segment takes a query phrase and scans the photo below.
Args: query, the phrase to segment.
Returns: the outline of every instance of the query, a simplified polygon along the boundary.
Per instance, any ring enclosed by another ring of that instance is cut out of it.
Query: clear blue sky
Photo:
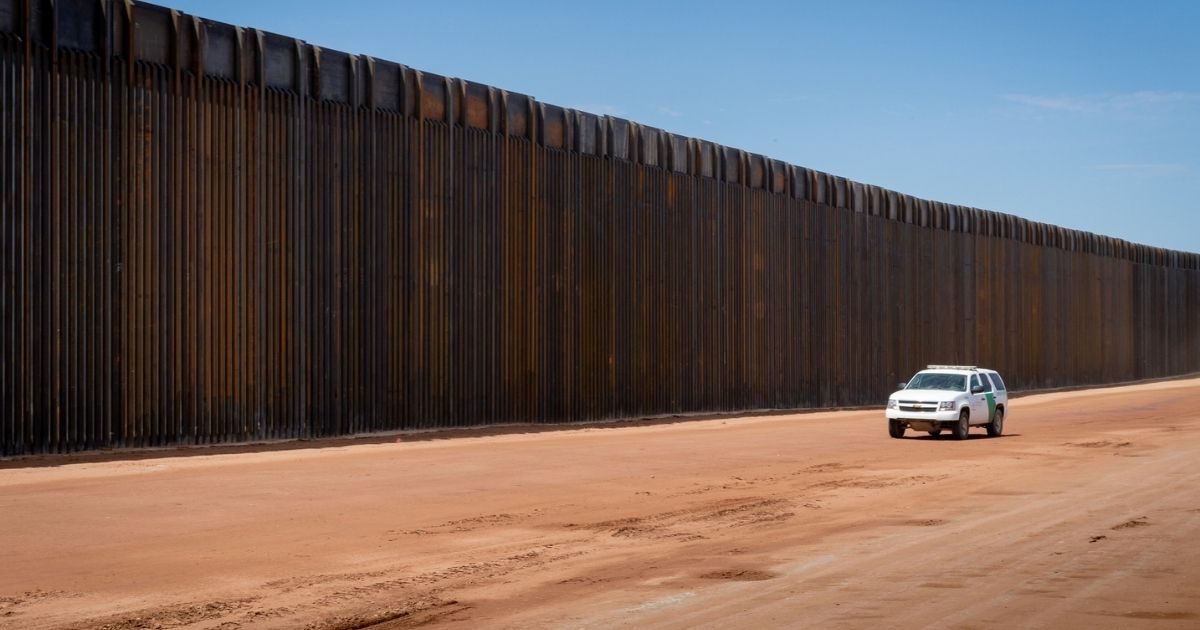
[[[268,0],[158,0],[188,13],[297,37],[323,47],[369,55],[533,95],[542,101],[623,117],[926,198],[990,209],[1159,246],[1200,252],[1200,2],[732,2],[448,2]]]

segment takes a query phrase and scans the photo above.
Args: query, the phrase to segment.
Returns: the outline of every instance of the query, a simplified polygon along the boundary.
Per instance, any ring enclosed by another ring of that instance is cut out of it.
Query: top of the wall
[[[172,70],[178,79],[206,77],[354,107],[387,111],[525,138],[548,147],[640,163],[672,171],[725,181],[919,226],[1012,239],[1033,244],[1121,258],[1140,263],[1200,270],[1200,254],[1159,248],[1029,220],[1006,214],[921,199],[755,154],[624,120],[538,102],[532,97],[460,79],[444,77],[383,60],[324,49],[293,38],[208,20],[156,5],[126,0],[0,0],[0,32],[55,55],[62,49],[122,60],[129,69],[136,63],[154,64]]]

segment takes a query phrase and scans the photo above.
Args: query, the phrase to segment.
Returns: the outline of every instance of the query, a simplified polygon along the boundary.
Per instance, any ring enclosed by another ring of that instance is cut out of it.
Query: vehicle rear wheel
[[[960,440],[964,440],[968,439],[970,426],[969,421],[969,410],[963,409],[960,413],[958,423],[953,428],[953,438]]]
[[[1003,432],[1004,414],[1004,408],[997,408],[992,422],[987,425],[987,434],[991,437],[997,437],[1001,436]]]
[[[940,436],[941,432],[942,434],[942,430],[939,426],[939,428],[933,429],[926,432],[931,436],[935,437]]]
[[[889,420],[889,435],[893,438],[901,438],[905,435],[906,427],[903,422],[896,420]]]

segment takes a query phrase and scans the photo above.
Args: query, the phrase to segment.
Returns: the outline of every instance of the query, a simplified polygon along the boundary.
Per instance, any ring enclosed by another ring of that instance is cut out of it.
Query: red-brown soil
[[[890,440],[880,410],[745,417],[537,432],[494,431],[441,439],[416,436],[367,443],[329,442],[318,448],[139,454],[134,459],[80,458],[17,460],[0,469],[0,628],[359,628],[438,624],[454,627],[976,627],[1199,627],[1200,609],[1200,379],[1023,397],[1012,401],[1004,438],[988,439],[980,427],[968,442],[924,436]]]

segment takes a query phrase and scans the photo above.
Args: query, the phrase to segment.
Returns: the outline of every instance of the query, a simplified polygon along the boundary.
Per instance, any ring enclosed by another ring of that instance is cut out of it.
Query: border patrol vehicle
[[[971,426],[985,426],[989,436],[996,437],[1002,434],[1008,403],[1007,387],[997,371],[973,366],[929,365],[927,369],[920,371],[906,383],[899,383],[899,390],[889,396],[885,413],[891,438],[901,438],[909,428],[937,436],[947,427],[956,439],[967,439]]]

